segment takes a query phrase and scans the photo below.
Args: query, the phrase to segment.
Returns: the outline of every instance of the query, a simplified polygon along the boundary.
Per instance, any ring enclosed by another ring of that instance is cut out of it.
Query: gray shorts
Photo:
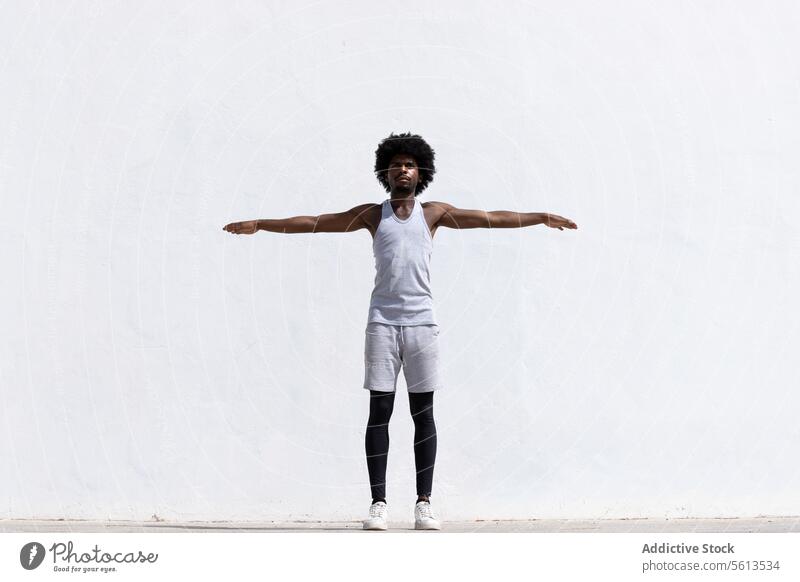
[[[368,324],[365,333],[365,372],[364,389],[386,392],[394,392],[400,368],[402,364],[408,391],[412,393],[431,392],[441,388],[440,362],[438,337],[439,333],[439,325],[425,325],[403,326],[373,322]]]

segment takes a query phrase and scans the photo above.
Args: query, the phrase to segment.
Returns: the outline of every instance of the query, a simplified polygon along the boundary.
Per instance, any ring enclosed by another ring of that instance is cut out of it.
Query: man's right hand
[[[259,229],[257,220],[252,220],[250,221],[246,221],[230,223],[223,227],[223,230],[235,234],[255,234]]]

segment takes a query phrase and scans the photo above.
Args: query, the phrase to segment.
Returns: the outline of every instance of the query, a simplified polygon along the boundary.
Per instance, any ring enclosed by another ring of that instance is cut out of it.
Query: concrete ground
[[[443,522],[443,532],[456,533],[510,533],[515,532],[536,533],[581,532],[630,533],[739,533],[758,532],[763,533],[800,532],[800,517],[760,517],[754,518],[710,519],[614,519],[592,520],[524,520]],[[360,522],[293,522],[283,523],[261,522],[197,522],[175,523],[162,522],[90,521],[0,520],[0,533],[23,532],[57,533],[61,532],[92,533],[225,532],[343,532],[376,534],[381,532],[363,532]],[[413,532],[413,522],[395,522],[389,532]]]

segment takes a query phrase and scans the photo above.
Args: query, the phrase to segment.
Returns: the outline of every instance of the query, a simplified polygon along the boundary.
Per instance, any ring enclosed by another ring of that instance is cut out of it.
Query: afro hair
[[[378,180],[388,193],[391,189],[387,177],[388,168],[391,160],[396,154],[404,154],[412,156],[417,163],[419,174],[419,180],[415,192],[415,196],[421,193],[433,179],[435,172],[435,166],[434,162],[435,152],[421,136],[409,133],[404,133],[396,135],[393,133],[380,143],[376,151],[375,173]]]

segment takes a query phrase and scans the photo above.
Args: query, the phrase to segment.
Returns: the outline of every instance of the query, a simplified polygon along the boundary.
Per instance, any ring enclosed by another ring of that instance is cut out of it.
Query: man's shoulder
[[[446,213],[454,208],[451,204],[445,202],[437,201],[427,201],[422,203],[422,207],[424,211],[428,214],[434,214],[437,218],[442,216]]]
[[[365,203],[356,206],[350,211],[360,212],[364,212],[368,211],[373,210],[380,207],[382,205],[379,203]]]
[[[381,209],[382,203],[365,203],[354,207],[351,211],[358,215],[365,223],[371,226],[375,226],[380,221],[381,215]]]
[[[445,210],[448,210],[454,207],[450,204],[445,202],[439,201],[427,201],[422,203],[423,208],[433,207],[437,208],[441,208]]]

